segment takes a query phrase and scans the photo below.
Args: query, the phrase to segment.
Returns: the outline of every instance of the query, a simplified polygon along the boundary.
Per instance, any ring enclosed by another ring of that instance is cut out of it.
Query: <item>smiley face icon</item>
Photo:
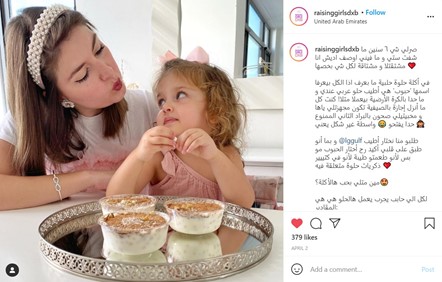
[[[303,272],[303,268],[301,264],[297,263],[296,263],[291,266],[291,272],[295,275],[299,275]]]
[[[384,128],[386,125],[386,121],[384,120],[379,120],[378,125],[380,128]]]
[[[388,179],[387,178],[383,178],[380,180],[380,184],[383,186],[387,186],[388,184]]]

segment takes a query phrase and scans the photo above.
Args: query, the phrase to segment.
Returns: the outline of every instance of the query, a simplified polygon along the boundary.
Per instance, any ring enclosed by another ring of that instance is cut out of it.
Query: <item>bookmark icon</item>
[[[431,227],[433,229],[435,229],[435,218],[433,217],[425,217],[424,220],[424,229],[428,229],[426,228]]]

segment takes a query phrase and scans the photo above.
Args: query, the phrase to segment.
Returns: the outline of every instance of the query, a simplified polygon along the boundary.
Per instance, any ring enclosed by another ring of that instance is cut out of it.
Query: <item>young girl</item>
[[[91,23],[80,13],[59,5],[47,7],[31,7],[26,9],[18,16],[11,19],[6,30],[6,58],[9,111],[0,123],[0,210],[23,208],[40,205],[59,200],[89,188],[105,189],[114,171],[137,145],[139,139],[152,125],[158,110],[151,96],[142,91],[126,90],[120,71],[110,51],[99,39]]]
[[[219,199],[250,208],[254,200],[254,192],[243,170],[243,163],[237,145],[237,136],[241,128],[242,122],[245,117],[245,108],[239,101],[238,96],[227,75],[219,69],[205,63],[193,62],[181,59],[174,59],[165,63],[154,88],[160,110],[157,119],[157,126],[146,131],[138,145],[130,154],[112,177],[107,189],[107,195],[127,193],[140,193],[148,183],[147,194],[155,195],[192,196]]]

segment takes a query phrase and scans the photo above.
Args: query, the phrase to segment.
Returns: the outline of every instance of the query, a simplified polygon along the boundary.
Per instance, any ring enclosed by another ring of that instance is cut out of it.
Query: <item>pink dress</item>
[[[161,163],[164,170],[167,174],[167,176],[157,184],[147,186],[147,193],[150,195],[164,195],[186,197],[198,197],[214,199],[223,201],[224,199],[217,183],[205,178],[183,162],[173,151],[169,151],[165,155]]]

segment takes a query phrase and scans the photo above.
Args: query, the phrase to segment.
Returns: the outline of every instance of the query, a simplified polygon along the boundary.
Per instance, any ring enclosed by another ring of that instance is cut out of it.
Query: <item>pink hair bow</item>
[[[198,46],[199,47],[194,48],[188,55],[185,60],[191,61],[195,61],[200,63],[207,64],[209,63],[209,55],[207,54],[203,48]],[[170,50],[166,52],[164,56],[160,56],[159,61],[160,59],[160,63],[164,64],[166,62],[176,58],[178,57],[174,54],[170,51]]]

